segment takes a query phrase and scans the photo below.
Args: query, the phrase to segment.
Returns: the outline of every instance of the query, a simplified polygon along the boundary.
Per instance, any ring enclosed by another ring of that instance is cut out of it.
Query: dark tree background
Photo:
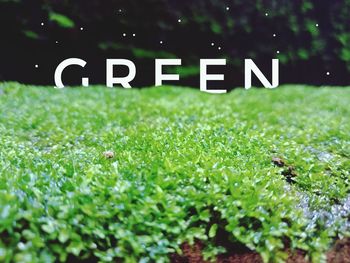
[[[183,67],[172,68],[167,71],[180,73],[181,77],[179,84],[195,86],[199,86],[199,58],[228,58],[228,66],[214,69],[225,74],[225,82],[218,83],[227,87],[243,85],[243,66],[244,58],[251,58],[267,75],[271,70],[271,58],[280,58],[280,78],[282,83],[293,83],[350,85],[350,0],[141,0],[49,0],[0,0],[0,25],[1,29],[0,54],[0,80],[14,80],[27,83],[52,85],[54,70],[61,61],[70,57],[80,57],[88,62],[87,68],[71,67],[64,75],[64,83],[69,84],[79,84],[82,76],[90,76],[90,83],[105,83],[105,58],[124,58],[133,60],[137,66],[137,77],[132,85],[137,86],[153,85],[154,81],[154,58],[183,58]]]

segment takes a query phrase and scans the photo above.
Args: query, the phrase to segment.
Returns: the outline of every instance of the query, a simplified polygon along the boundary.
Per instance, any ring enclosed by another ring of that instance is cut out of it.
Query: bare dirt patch
[[[184,244],[182,247],[183,254],[181,255],[174,254],[170,256],[171,262],[174,263],[208,263],[203,258],[202,254],[203,246],[199,241],[192,246],[188,244]],[[219,256],[216,261],[218,263],[263,263],[261,256],[257,253],[252,251],[248,252],[244,251],[229,251],[228,253]],[[327,263],[350,263],[350,239],[344,239],[342,240],[338,240],[327,254]],[[310,261],[306,260],[306,253],[302,251],[297,251],[293,252],[289,252],[289,256],[286,262],[289,263],[307,263]]]

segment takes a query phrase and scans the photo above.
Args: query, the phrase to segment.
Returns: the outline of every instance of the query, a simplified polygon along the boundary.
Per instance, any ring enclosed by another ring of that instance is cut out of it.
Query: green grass
[[[52,88],[26,86],[13,83],[1,83],[0,90],[0,262],[53,262],[57,260],[96,258],[104,262],[120,259],[124,262],[167,262],[170,253],[181,253],[179,246],[183,243],[201,240],[205,245],[204,257],[213,259],[226,248],[219,246],[221,237],[226,236],[231,243],[240,244],[260,253],[265,260],[279,261],[285,258],[287,248],[304,250],[317,263],[334,239],[349,234],[348,218],[350,155],[350,88],[316,88],[300,86],[284,86],[274,90],[258,89],[245,90],[238,89],[227,95],[210,95],[192,89],[163,87],[140,90],[109,89],[98,87],[56,90]],[[294,183],[288,183],[283,174],[287,167],[275,167],[271,161],[273,157],[280,157],[295,171]],[[106,151],[114,151],[114,158],[108,159],[102,154]]]

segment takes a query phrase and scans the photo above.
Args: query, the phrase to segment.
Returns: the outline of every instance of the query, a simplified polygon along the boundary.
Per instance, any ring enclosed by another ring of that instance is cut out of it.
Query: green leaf
[[[65,243],[69,238],[69,231],[65,229],[64,229],[60,230],[60,232],[58,238],[61,243]]]
[[[211,238],[215,237],[215,236],[217,232],[218,226],[217,224],[213,224],[210,229],[209,232],[209,237]]]
[[[37,39],[39,38],[38,34],[32,31],[28,30],[24,31],[23,30],[24,35],[29,38],[33,39]]]
[[[49,18],[51,21],[55,22],[60,26],[66,28],[73,28],[75,25],[74,21],[67,17],[67,16],[57,13],[50,13]]]

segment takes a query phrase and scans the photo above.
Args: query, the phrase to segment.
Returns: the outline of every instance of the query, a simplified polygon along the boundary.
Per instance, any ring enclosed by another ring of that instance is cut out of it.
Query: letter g
[[[77,65],[83,67],[87,64],[86,61],[83,60],[78,58],[69,58],[60,63],[56,69],[54,76],[55,84],[56,88],[60,89],[64,88],[64,84],[62,82],[62,74],[65,68],[71,65]],[[89,84],[89,79],[87,78],[82,78],[82,86],[87,87]]]

